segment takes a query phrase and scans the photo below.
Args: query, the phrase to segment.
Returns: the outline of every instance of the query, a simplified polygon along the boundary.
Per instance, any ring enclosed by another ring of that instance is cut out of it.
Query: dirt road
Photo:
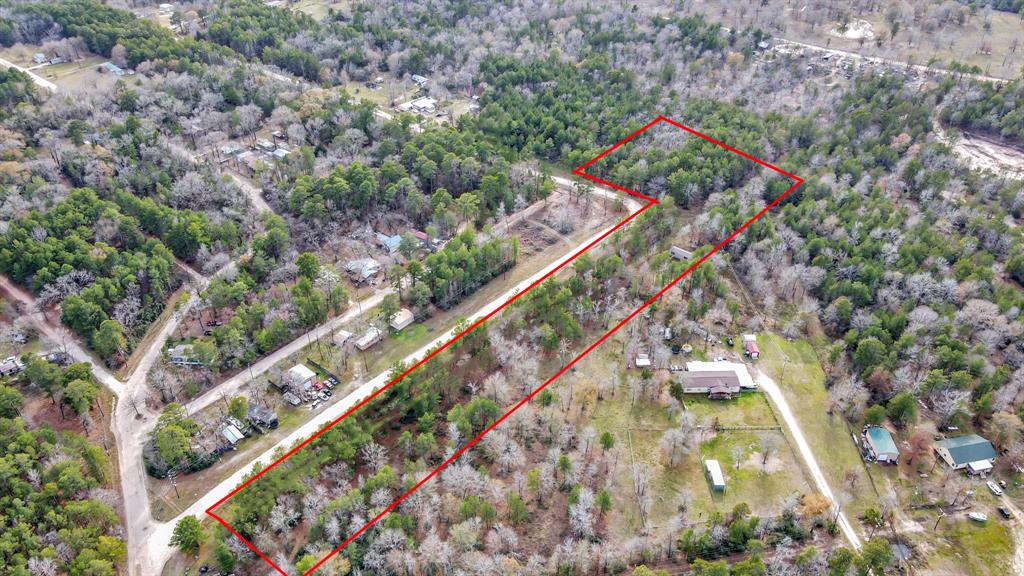
[[[33,80],[35,84],[53,93],[58,92],[58,86],[52,82],[44,79],[28,69],[22,67],[0,57],[0,66],[7,68],[12,68],[28,74]]]
[[[203,516],[206,509],[211,506],[236,487],[255,464],[266,465],[273,461],[275,452],[282,448],[286,449],[310,436],[334,420],[378,389],[387,384],[391,369],[377,375],[337,402],[330,405],[281,441],[255,458],[251,462],[211,489],[201,498],[175,519],[162,524],[152,521],[145,530],[145,538],[148,543],[144,550],[138,550],[131,564],[132,574],[139,575],[158,574],[174,551],[168,544],[176,521],[187,515]],[[559,269],[573,259],[579,252],[607,234],[612,225],[580,243],[575,249],[565,254],[483,306],[466,319],[469,324],[490,314],[535,282]],[[454,327],[403,359],[407,365],[412,364],[425,356],[429,350],[450,340],[456,333]],[[622,198],[632,214],[643,206],[635,198],[624,198],[622,193],[604,188],[595,188],[594,193],[606,197]],[[572,186],[572,181],[562,178],[554,178],[559,186]],[[291,344],[297,346],[296,351],[306,344],[304,335]],[[219,399],[219,391],[206,400],[207,404]],[[285,358],[289,353],[282,353],[279,358]],[[245,381],[246,372],[240,380]]]
[[[264,212],[272,212],[272,209],[262,196],[262,190],[255,187],[248,181],[230,170],[226,170],[225,173],[229,174],[233,180],[245,194],[256,209],[258,214]]]
[[[825,54],[850,58],[862,62],[880,64],[895,68],[911,69],[924,74],[938,74],[946,76],[953,76],[970,78],[976,80],[997,83],[1006,83],[1010,80],[985,75],[963,72],[957,72],[941,68],[909,63],[901,61],[859,54],[859,53],[820,46],[783,38],[775,38],[776,45],[793,45]]]
[[[35,297],[16,284],[5,276],[0,276],[0,289],[20,304],[22,308],[22,314],[29,319],[33,326],[48,339],[62,347],[67,354],[77,362],[84,362],[90,365],[97,380],[118,395],[124,391],[126,385],[119,380],[85,349],[79,343],[76,335],[63,327],[47,320],[37,309]]]
[[[836,501],[833,493],[817,462],[815,457],[801,430],[798,420],[794,416],[785,397],[776,382],[759,370],[757,380],[758,386],[768,397],[785,423],[807,468],[810,472],[818,491],[832,502]],[[854,550],[861,549],[861,540],[843,512],[839,512],[837,523]]]

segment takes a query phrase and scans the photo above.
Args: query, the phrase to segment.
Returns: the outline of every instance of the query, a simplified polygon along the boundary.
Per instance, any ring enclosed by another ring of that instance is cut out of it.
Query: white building
[[[643,368],[652,366],[652,361],[647,353],[637,353],[635,360],[635,366],[638,368]]]
[[[352,332],[344,330],[338,330],[334,335],[332,339],[333,343],[337,346],[341,347],[353,336]]]
[[[229,424],[222,430],[222,434],[227,441],[233,446],[245,438],[244,434],[233,424]]]
[[[704,462],[708,479],[711,485],[712,490],[720,492],[724,491],[726,486],[725,478],[718,460],[705,460]]]
[[[403,308],[393,316],[390,322],[391,327],[396,331],[399,331],[412,324],[414,320],[413,313],[407,309]]]
[[[378,328],[371,326],[354,344],[359,350],[364,351],[379,342],[383,337],[383,333]]]
[[[192,344],[180,344],[170,349],[168,353],[172,364],[178,366],[194,366],[200,364],[199,360],[195,357]]]
[[[435,99],[428,97],[422,97],[409,103],[414,111],[422,113],[435,113],[437,101]]]
[[[285,376],[285,380],[287,385],[291,386],[293,390],[300,391],[308,389],[312,386],[312,382],[316,375],[311,369],[304,365],[300,364],[289,369]]]
[[[672,245],[670,249],[670,253],[675,259],[680,260],[689,260],[694,254],[690,251],[674,245]]]

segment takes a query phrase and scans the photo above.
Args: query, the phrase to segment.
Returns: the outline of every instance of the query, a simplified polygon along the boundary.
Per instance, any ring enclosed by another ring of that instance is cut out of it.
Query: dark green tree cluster
[[[425,260],[422,280],[431,290],[433,301],[441,308],[450,308],[493,278],[515,265],[518,257],[518,238],[513,238],[507,242],[496,238],[489,240],[478,246],[473,231],[467,230],[454,238],[441,250],[428,256]]]
[[[302,32],[316,33],[318,27],[317,22],[301,11],[288,10],[269,6],[258,0],[230,0],[219,5],[210,15],[211,22],[203,37],[220,45],[228,47],[248,58],[258,57],[264,62],[273,64],[298,76],[314,81],[319,79],[320,63],[315,55],[284,44],[284,41]]]
[[[109,487],[112,467],[102,449],[87,442],[85,438],[70,432],[58,432],[45,427],[29,431],[20,418],[0,417],[0,442],[5,447],[0,456],[0,515],[4,528],[0,533],[0,561],[5,573],[14,576],[28,576],[38,574],[67,574],[73,576],[115,576],[126,555],[125,543],[117,536],[120,521],[116,512],[109,505],[89,497],[91,489]],[[61,551],[57,543],[68,548]]]
[[[10,110],[20,103],[33,101],[35,97],[35,85],[30,76],[12,68],[0,69],[0,120],[4,119]]]
[[[1016,80],[1003,84],[988,82],[973,84],[971,94],[947,103],[941,114],[943,120],[949,124],[969,130],[1000,137],[1018,145],[1024,145],[1024,82]]]
[[[212,44],[194,41],[190,38],[175,38],[170,30],[149,19],[138,18],[130,12],[110,7],[97,0],[63,0],[56,2],[20,4],[12,8],[12,19],[19,24],[12,33],[5,35],[0,29],[0,38],[7,45],[16,42],[41,44],[56,24],[66,38],[81,37],[90,51],[108,57],[115,46],[120,45],[125,48],[128,65],[134,67],[146,60],[161,61],[182,60],[201,61],[222,60],[226,51]]]
[[[125,347],[123,326],[109,318],[114,306],[133,293],[137,293],[141,307],[142,329],[160,313],[167,296],[176,285],[173,254],[159,241],[142,235],[137,220],[120,212],[116,204],[100,200],[92,190],[80,189],[71,192],[68,197],[45,213],[35,211],[11,224],[6,233],[0,236],[0,271],[37,292],[71,272],[88,272],[94,280],[75,294],[66,297],[62,307],[62,321],[108,356]],[[99,225],[117,230],[111,243],[95,239]],[[93,340],[98,333],[102,341]]]

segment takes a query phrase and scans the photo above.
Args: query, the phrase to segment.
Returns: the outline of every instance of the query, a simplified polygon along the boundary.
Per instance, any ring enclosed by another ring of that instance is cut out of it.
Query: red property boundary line
[[[719,243],[714,248],[665,286],[511,408],[478,435],[458,450],[349,537],[341,544],[300,576],[308,576],[361,535],[370,527],[396,508],[400,503],[482,439],[486,435],[621,328],[633,319],[694,270],[771,209],[803,183],[802,179],[762,160],[663,116],[659,116],[573,171],[574,174],[644,200],[646,204],[584,247],[567,260],[531,284],[493,311],[479,319],[447,342],[414,364],[383,387],[374,392],[233,490],[207,509],[206,513],[216,520],[283,576],[290,576],[213,511],[233,496],[386,390],[499,312],[523,295],[632,220],[652,206],[658,204],[657,200],[586,173],[587,168],[657,124],[663,122],[739,155],[790,179],[794,182],[789,188]]]

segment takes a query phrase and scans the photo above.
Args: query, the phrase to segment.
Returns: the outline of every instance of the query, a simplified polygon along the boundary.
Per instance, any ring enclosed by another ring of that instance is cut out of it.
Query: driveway
[[[836,502],[834,494],[820,468],[812,451],[803,434],[798,421],[794,416],[783,393],[777,383],[763,372],[758,371],[757,382],[760,389],[766,394],[778,413],[782,418],[792,437],[801,458],[810,472],[815,485],[818,491],[832,502]],[[855,550],[859,550],[862,544],[858,535],[846,517],[844,512],[840,511],[837,522],[843,534]]]

